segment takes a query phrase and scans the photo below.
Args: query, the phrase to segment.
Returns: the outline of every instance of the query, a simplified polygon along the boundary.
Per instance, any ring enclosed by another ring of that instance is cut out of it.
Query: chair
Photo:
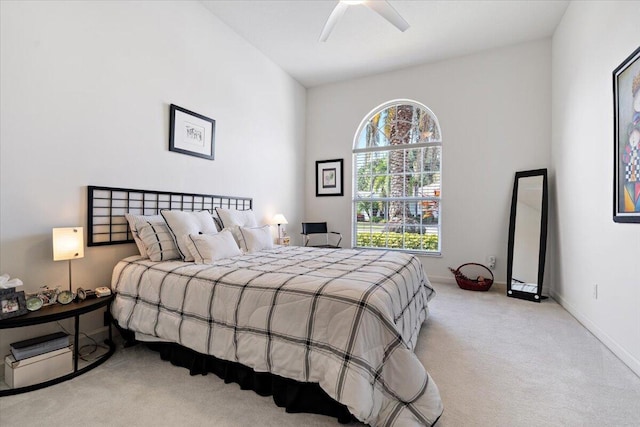
[[[340,243],[342,239],[342,235],[338,232],[328,231],[326,222],[302,222],[302,233],[304,241],[304,246],[309,246],[309,242],[312,235],[317,235],[324,234],[326,237],[326,243],[318,245],[311,245],[311,247],[334,248],[339,248]],[[334,244],[330,244],[330,235],[334,238],[338,237],[337,243]]]

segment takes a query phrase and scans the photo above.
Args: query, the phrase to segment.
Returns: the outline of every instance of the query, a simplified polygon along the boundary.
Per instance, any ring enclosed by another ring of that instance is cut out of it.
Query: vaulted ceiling
[[[424,63],[432,62],[494,48],[550,37],[559,23],[568,5],[569,0],[485,0],[467,1],[445,0],[389,0],[389,4],[411,25],[407,31],[401,32],[379,15],[364,5],[349,6],[326,42],[319,42],[319,35],[338,0],[309,1],[305,0],[202,0],[203,4],[215,15],[306,87],[370,75]]]

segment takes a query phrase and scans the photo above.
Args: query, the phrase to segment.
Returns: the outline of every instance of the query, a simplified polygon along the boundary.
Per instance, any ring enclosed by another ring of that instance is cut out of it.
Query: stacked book
[[[69,338],[67,334],[63,332],[58,332],[33,338],[10,344],[10,350],[15,360],[17,361],[47,353],[61,349],[69,346]]]

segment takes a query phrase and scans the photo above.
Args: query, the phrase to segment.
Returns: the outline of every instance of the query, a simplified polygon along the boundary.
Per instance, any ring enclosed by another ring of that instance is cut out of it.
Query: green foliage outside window
[[[415,250],[425,250],[434,251],[438,250],[438,236],[429,234],[407,233],[382,232],[369,234],[361,233],[357,234],[356,247],[385,248]]]

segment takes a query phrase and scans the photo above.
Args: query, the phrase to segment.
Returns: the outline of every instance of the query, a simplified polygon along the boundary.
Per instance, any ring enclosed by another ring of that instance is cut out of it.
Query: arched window
[[[437,118],[429,108],[417,102],[409,100],[394,100],[377,107],[364,118],[355,136],[353,152],[353,246],[363,248],[379,248],[403,250],[428,254],[440,254],[441,242],[441,176],[442,144],[441,131]]]

